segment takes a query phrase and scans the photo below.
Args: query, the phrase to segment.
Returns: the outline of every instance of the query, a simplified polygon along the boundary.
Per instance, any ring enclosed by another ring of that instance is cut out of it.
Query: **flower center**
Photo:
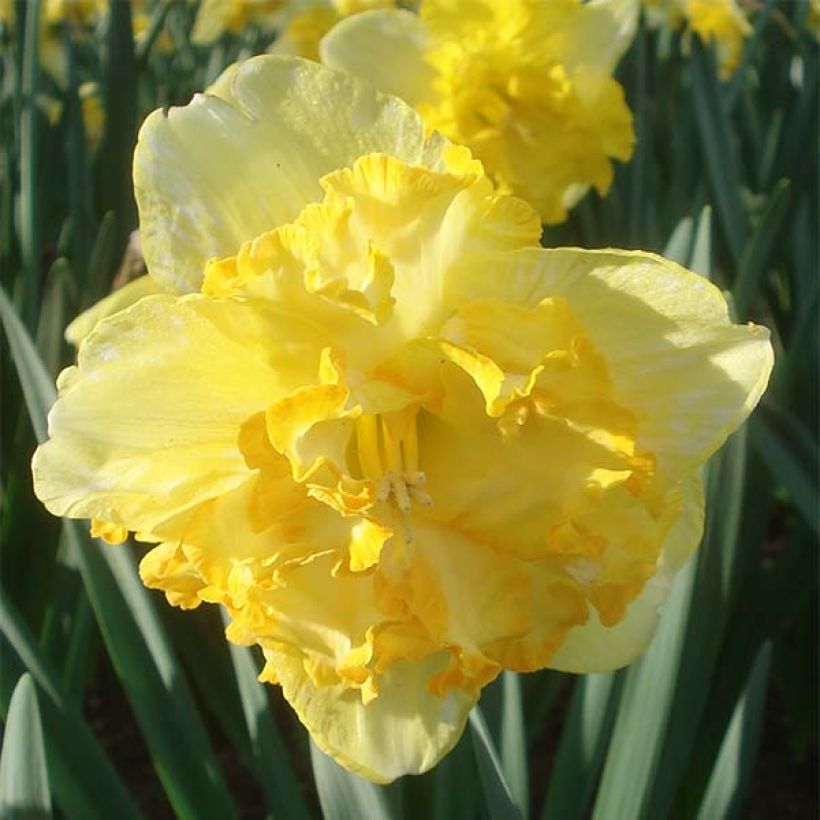
[[[413,501],[426,506],[432,505],[432,500],[422,487],[426,481],[426,474],[419,469],[418,450],[417,409],[410,409],[386,414],[366,414],[357,419],[356,440],[359,463],[363,476],[377,484],[376,500],[380,502],[392,500],[402,512],[409,512]]]

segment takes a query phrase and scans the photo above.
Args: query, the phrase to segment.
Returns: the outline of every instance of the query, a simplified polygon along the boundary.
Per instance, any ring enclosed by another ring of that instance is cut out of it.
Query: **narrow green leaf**
[[[510,787],[505,779],[498,754],[493,744],[490,733],[479,706],[475,706],[470,714],[470,731],[481,784],[486,806],[493,820],[522,820],[522,814],[514,801]]]
[[[251,652],[248,648],[230,643],[229,650],[235,673],[245,719],[251,742],[257,778],[264,791],[267,807],[272,816],[298,820],[309,817],[309,812],[291,765],[290,758],[271,714],[269,697],[265,686],[258,681],[258,669]],[[223,619],[227,626],[229,619],[223,609]]]
[[[93,613],[83,587],[80,572],[68,543],[66,533],[62,532],[55,560],[53,590],[42,628],[40,645],[45,653],[60,671],[62,688],[66,695],[76,703],[81,699],[90,663],[93,644],[96,633]]]
[[[585,808],[597,781],[611,732],[624,673],[588,674],[578,679],[552,770],[541,820],[581,818],[585,816]]]
[[[709,279],[712,279],[711,230],[711,207],[707,205],[702,209],[695,228],[692,250],[689,265],[690,269]]]
[[[652,136],[648,121],[647,110],[649,103],[647,88],[647,77],[648,67],[646,37],[647,33],[642,22],[634,39],[632,51],[633,82],[631,104],[633,113],[636,144],[633,156],[629,164],[629,242],[631,247],[641,247],[646,235],[647,187],[648,164],[651,153],[650,141]]]
[[[796,508],[816,533],[820,534],[820,513],[818,509],[820,462],[820,454],[816,440],[787,409],[771,401],[767,401],[759,407],[751,423],[754,443],[777,480],[785,488]]]
[[[0,760],[0,816],[11,819],[20,818],[31,820],[51,817],[51,801],[42,727],[35,686],[30,674],[26,673],[19,679],[12,696],[7,716]]]
[[[39,700],[46,740],[45,746],[51,789],[57,802],[68,816],[102,820],[113,816],[127,820],[136,820],[140,816],[130,796],[77,709],[60,690],[57,676],[46,659],[40,653],[28,628],[0,587],[0,655],[3,659],[2,669],[9,669],[19,662],[27,670],[46,697]]]
[[[43,442],[47,437],[46,415],[56,396],[56,391],[52,379],[43,366],[36,349],[27,331],[4,292],[0,289],[0,316],[9,345],[9,349],[17,371],[33,428],[39,442]]]
[[[100,224],[91,252],[86,280],[86,285],[81,296],[80,303],[82,307],[88,307],[110,292],[112,280],[117,268],[119,247],[118,230],[118,221],[114,212],[109,211],[104,216]]]
[[[732,130],[722,104],[713,53],[702,44],[698,37],[692,36],[692,75],[694,108],[702,150],[717,211],[730,252],[735,262],[739,261],[746,234],[746,216],[741,194],[740,179],[730,135]]]
[[[310,754],[314,777],[324,818],[330,820],[401,820],[402,816],[400,783],[396,783],[386,786],[377,785],[354,774],[343,768],[321,750],[311,739],[310,744]]]
[[[103,136],[96,160],[98,200],[104,212],[113,211],[117,216],[115,245],[117,256],[121,255],[126,245],[129,233],[136,224],[136,211],[131,182],[131,167],[137,129],[137,76],[130,3],[112,2],[109,7],[102,60],[102,89],[106,118]]]
[[[26,327],[34,328],[40,300],[40,270],[42,254],[40,231],[40,189],[39,124],[40,114],[37,104],[37,94],[39,90],[39,71],[41,0],[30,0],[26,3],[22,79],[22,106],[20,114],[20,242],[24,272],[23,289],[23,315]]]
[[[771,644],[767,641],[758,654],[744,692],[736,707],[697,817],[701,820],[716,818],[731,820],[739,816],[754,766],[763,720],[766,695],[768,688],[771,653]]]
[[[766,271],[776,242],[789,212],[791,182],[783,178],[776,186],[769,199],[765,210],[756,229],[744,248],[740,261],[738,275],[733,290],[734,303],[739,317],[744,317],[760,290],[761,282]]]
[[[730,83],[724,95],[724,106],[728,113],[732,111],[739,97],[747,76],[747,71],[754,57],[758,52],[760,38],[766,27],[776,0],[765,0],[761,8],[757,10],[752,35],[744,39],[740,60],[734,72]]]
[[[65,521],[64,525],[75,555],[110,658],[128,697],[172,806],[183,816],[227,818],[235,815],[231,799],[223,780],[200,716],[194,705],[190,691],[168,642],[147,591],[140,582],[132,556],[128,548],[114,548],[89,540],[76,521]]]
[[[66,306],[70,275],[70,268],[66,258],[59,258],[52,265],[47,275],[37,325],[36,346],[48,372],[56,375],[62,361],[62,353],[64,344],[63,333],[66,323]]]
[[[500,755],[502,771],[509,786],[514,802],[524,817],[529,816],[529,786],[526,737],[520,679],[517,673],[506,671],[502,674],[502,693]]]
[[[693,240],[694,226],[694,220],[690,217],[685,217],[679,221],[669,239],[663,251],[663,256],[684,266],[688,265],[691,255],[691,249]]]

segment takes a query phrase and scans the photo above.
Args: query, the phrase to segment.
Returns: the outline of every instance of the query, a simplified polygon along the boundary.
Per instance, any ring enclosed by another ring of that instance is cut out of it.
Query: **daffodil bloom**
[[[135,158],[135,183],[147,269],[166,294],[149,295],[97,324],[80,345],[78,363],[59,376],[59,398],[49,416],[50,440],[39,448],[32,464],[37,495],[55,515],[93,519],[93,533],[116,543],[129,531],[152,546],[139,567],[144,581],[182,608],[219,603],[230,613],[229,640],[263,647],[263,680],[278,683],[319,746],[345,766],[377,782],[428,769],[454,745],[482,688],[504,669],[598,671],[627,664],[648,644],[672,577],[699,542],[704,511],[699,467],[752,410],[767,382],[773,356],[765,329],[731,324],[724,299],[710,282],[660,257],[640,252],[541,249],[539,216],[524,201],[499,194],[469,150],[432,135],[413,109],[351,77],[306,61],[267,55],[233,67],[190,105],[152,114],[142,128]]]
[[[276,40],[270,49],[271,53],[303,57],[319,60],[319,44],[322,38],[341,20],[353,15],[375,9],[392,7],[396,6],[396,0],[290,0],[283,8],[280,20],[278,35]]]
[[[516,194],[532,204],[546,223],[558,223],[592,186],[605,195],[613,179],[612,159],[629,160],[634,142],[632,119],[621,87],[610,75],[634,36],[638,6],[636,0],[549,0],[471,1],[423,0],[418,16],[403,10],[376,11],[349,18],[331,30],[319,48],[324,63],[349,72],[387,92],[402,97],[420,112],[429,131],[436,130],[453,141],[464,144],[480,159],[500,192]]]
[[[688,32],[694,32],[705,42],[715,44],[720,73],[723,78],[730,76],[737,66],[744,41],[752,32],[752,28],[743,10],[736,0],[644,0],[649,23],[654,27],[665,25],[675,29],[685,23]]]
[[[202,0],[198,10],[191,37],[193,43],[204,45],[211,44],[226,32],[237,34],[246,26],[253,23],[272,28],[276,19],[276,13],[282,8],[283,0]]]

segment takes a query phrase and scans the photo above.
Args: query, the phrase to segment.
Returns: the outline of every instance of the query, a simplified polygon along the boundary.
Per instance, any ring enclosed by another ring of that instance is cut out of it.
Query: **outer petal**
[[[322,39],[319,50],[322,61],[330,67],[346,71],[369,82],[383,91],[400,97],[413,106],[431,96],[435,72],[425,60],[425,53],[430,46],[425,25],[416,14],[404,10],[384,9],[359,14],[341,21]]]
[[[732,325],[724,297],[708,280],[656,255],[640,251],[521,250],[503,257],[466,260],[458,273],[451,269],[447,298],[457,304],[468,292],[472,297],[489,296],[531,307],[547,296],[564,296],[599,351],[605,354],[618,403],[638,414],[639,446],[656,454],[659,470],[679,477],[704,462],[747,417],[765,389],[774,359],[767,329],[752,325]]]
[[[701,476],[696,473],[688,478],[683,486],[684,502],[682,514],[667,536],[655,576],[649,580],[640,595],[629,605],[625,618],[611,628],[602,626],[596,612],[591,608],[589,622],[570,630],[561,646],[550,659],[548,666],[557,670],[576,673],[589,673],[609,671],[630,663],[646,649],[654,634],[659,618],[659,608],[669,595],[673,577],[699,543],[702,535],[704,516],[704,502]]]
[[[150,276],[143,275],[114,291],[80,314],[67,326],[65,333],[66,341],[77,347],[100,321],[130,306],[146,296],[159,294],[163,291]]]
[[[467,717],[478,696],[453,689],[445,698],[432,694],[427,689],[427,681],[446,666],[449,653],[443,652],[418,662],[398,662],[380,678],[380,695],[365,706],[358,691],[340,686],[315,686],[304,670],[300,659],[282,652],[266,650],[266,657],[271,661],[286,698],[290,702],[320,748],[351,770],[376,782],[389,782],[402,775],[426,772],[451,750],[462,734]]]
[[[384,96],[352,78],[309,61],[266,55],[230,67],[205,95],[197,95],[187,107],[154,112],[143,125],[135,154],[134,174],[144,253],[149,272],[169,287],[183,292],[199,289],[207,259],[235,254],[243,242],[294,219],[306,204],[323,198],[319,179],[335,169],[351,166],[358,156],[379,151],[411,163],[434,166],[445,143],[441,138],[425,143],[423,122],[404,102]]]
[[[77,366],[65,370],[59,379],[60,397],[49,415],[50,440],[37,450],[33,462],[35,492],[53,514],[71,517],[91,517],[147,533],[167,519],[238,485],[249,473],[236,439],[243,421],[316,371],[317,360],[301,326],[275,314],[268,304],[216,300],[194,295],[180,299],[169,296],[147,297],[129,309],[101,322],[81,346]]]

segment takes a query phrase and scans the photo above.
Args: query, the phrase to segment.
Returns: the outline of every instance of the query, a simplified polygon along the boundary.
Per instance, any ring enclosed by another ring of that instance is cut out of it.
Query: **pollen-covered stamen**
[[[377,484],[376,501],[381,502],[393,500],[401,512],[409,512],[413,502],[428,506],[432,503],[432,499],[422,486],[426,483],[426,474],[418,468],[417,410],[413,409],[388,414],[364,415],[357,422],[357,448],[360,466],[365,477]]]

